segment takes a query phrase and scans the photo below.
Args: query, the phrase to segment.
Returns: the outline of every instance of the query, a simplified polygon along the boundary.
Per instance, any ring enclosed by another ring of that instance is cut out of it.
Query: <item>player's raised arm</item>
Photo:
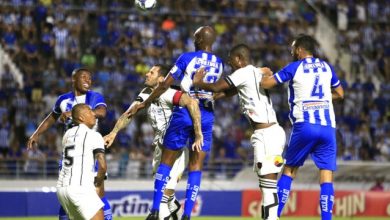
[[[260,68],[260,70],[263,74],[263,75],[262,79],[260,83],[260,87],[265,88],[263,89],[268,89],[272,88],[278,84],[278,83],[275,78],[272,74],[272,72],[267,68],[265,68],[269,70],[265,71],[264,68]]]
[[[230,88],[230,86],[226,81],[225,79],[220,78],[217,82],[213,83],[205,83],[203,80],[204,77],[206,73],[204,68],[203,67],[199,69],[195,73],[193,81],[193,85],[201,89],[214,92],[221,92]]]
[[[131,105],[120,117],[117,121],[114,127],[111,132],[107,135],[103,137],[105,145],[108,149],[111,146],[114,141],[116,137],[118,132],[124,128],[131,122],[132,118],[133,117],[129,117],[128,115],[133,106],[134,106],[140,103],[139,101],[134,101]]]
[[[27,148],[30,149],[31,149],[35,146],[34,145],[38,143],[39,136],[49,128],[56,122],[60,115],[53,112],[51,112],[41,123],[28,140],[27,144]]]
[[[198,101],[190,97],[187,93],[183,93],[181,96],[179,103],[180,106],[185,106],[188,110],[191,116],[193,123],[195,135],[195,140],[192,146],[192,150],[200,152],[202,150],[203,142],[203,136],[201,126],[201,116]]]

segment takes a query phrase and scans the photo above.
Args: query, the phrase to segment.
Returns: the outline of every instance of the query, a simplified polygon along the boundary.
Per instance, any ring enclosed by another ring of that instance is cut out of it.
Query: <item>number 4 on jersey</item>
[[[322,88],[322,87],[321,83],[319,86],[319,75],[317,75],[315,79],[314,85],[312,90],[311,95],[313,97],[317,96],[320,99],[322,99],[324,95]]]

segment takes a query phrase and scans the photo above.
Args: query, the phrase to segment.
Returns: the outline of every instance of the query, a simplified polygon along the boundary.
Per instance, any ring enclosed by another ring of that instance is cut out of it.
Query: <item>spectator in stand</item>
[[[377,177],[375,183],[370,189],[370,191],[384,191],[384,185],[383,185],[385,178],[383,177]]]

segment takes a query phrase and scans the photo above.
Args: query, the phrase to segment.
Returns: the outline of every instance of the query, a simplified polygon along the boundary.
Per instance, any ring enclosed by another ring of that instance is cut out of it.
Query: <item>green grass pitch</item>
[[[254,218],[234,217],[194,217],[191,219],[198,220],[242,220],[240,219],[249,220],[258,220],[258,218]],[[10,217],[8,218],[0,218],[0,220],[56,220],[59,218],[55,217],[26,217],[22,218],[20,217],[12,218],[14,217]],[[390,218],[374,217],[334,217],[333,220],[374,220],[372,219],[379,220],[383,220],[388,219]],[[318,220],[321,218],[319,217],[283,217],[285,218],[281,218],[281,220]],[[114,217],[114,220],[143,220],[146,218],[144,217]]]

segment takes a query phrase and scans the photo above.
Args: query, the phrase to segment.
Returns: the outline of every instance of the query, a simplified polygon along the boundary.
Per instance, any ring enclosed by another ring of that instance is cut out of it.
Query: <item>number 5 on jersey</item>
[[[69,167],[73,165],[73,156],[71,156],[69,155],[71,150],[74,150],[75,149],[75,145],[69,145],[71,146],[66,146],[64,150],[64,154],[65,162],[64,161],[65,166]]]

